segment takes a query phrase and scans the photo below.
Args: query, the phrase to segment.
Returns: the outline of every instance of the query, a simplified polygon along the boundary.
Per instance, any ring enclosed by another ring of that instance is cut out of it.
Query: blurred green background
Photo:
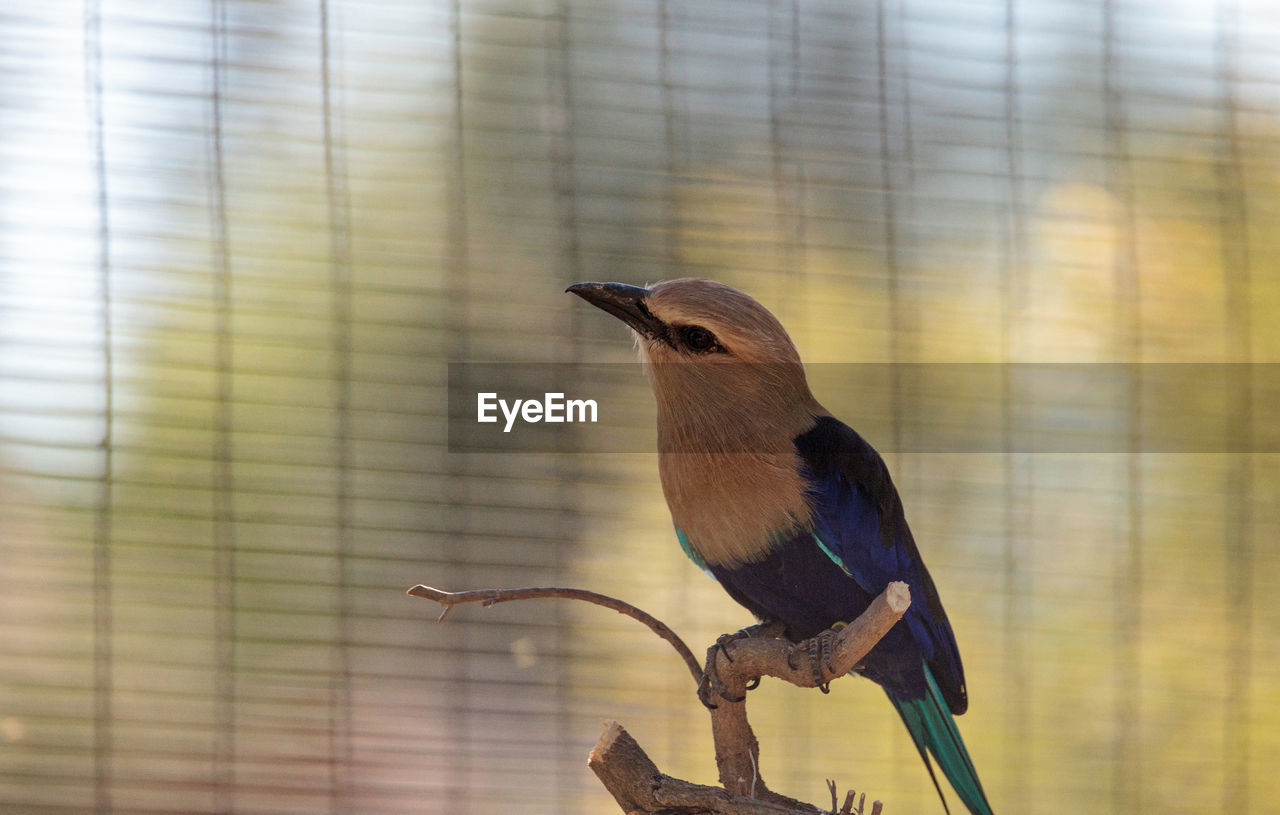
[[[665,772],[714,784],[708,722],[670,648],[633,623],[599,609],[547,602],[455,610],[445,625],[403,590],[418,581],[449,589],[549,584],[582,586],[630,600],[665,620],[696,648],[750,620],[679,553],[649,455],[465,455],[447,452],[446,363],[628,361],[634,354],[621,327],[561,292],[570,281],[709,276],[745,289],[776,311],[810,362],[1280,362],[1280,11],[1273,3],[1184,0],[531,1],[17,0],[0,8],[0,810],[11,812],[606,813],[615,807],[584,765],[603,718],[621,719]],[[959,724],[1000,813],[1264,813],[1280,798],[1280,616],[1276,453],[1156,454],[1137,435],[1115,453],[909,453],[878,437],[954,623],[967,667],[972,707]],[[886,801],[889,813],[938,812],[939,803],[902,726],[875,686],[850,679],[825,696],[768,681],[751,696],[764,776],[775,790],[823,803],[827,777]],[[1273,419],[1245,380],[1225,405],[1242,442]]]

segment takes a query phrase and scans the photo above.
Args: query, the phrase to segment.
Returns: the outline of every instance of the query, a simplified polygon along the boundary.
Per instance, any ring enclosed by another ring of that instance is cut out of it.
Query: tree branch
[[[772,676],[803,688],[819,687],[851,672],[903,615],[910,604],[909,587],[903,582],[890,583],[860,617],[844,627],[823,633],[831,646],[815,677],[806,643],[795,644],[776,636],[753,636],[728,640],[708,648],[705,673],[685,643],[666,625],[640,609],[615,598],[576,588],[523,588],[449,592],[418,584],[407,591],[410,595],[430,599],[444,606],[439,618],[441,622],[455,604],[478,602],[485,606],[521,599],[552,598],[577,599],[613,609],[646,625],[675,648],[700,686],[706,675],[719,678],[719,696],[710,712],[719,775],[723,790],[696,785],[662,775],[629,735],[616,723],[609,726],[588,762],[626,812],[719,813],[726,815],[772,815],[822,812],[813,806],[769,791],[759,772],[759,744],[746,718],[745,700],[748,687],[763,676]],[[794,668],[790,657],[799,649],[805,655]],[[852,810],[852,790],[842,811]],[[879,802],[874,803],[873,814],[881,811]]]
[[[740,699],[736,701],[721,697],[710,712],[720,781],[729,791],[748,796],[773,798],[777,795],[767,789],[761,777],[758,742],[747,720],[745,700],[748,684],[765,675],[776,677],[801,687],[816,687],[848,674],[903,615],[910,604],[910,593],[906,583],[894,582],[885,589],[858,618],[836,632],[829,662],[821,667],[822,684],[816,680],[808,664],[807,653],[798,667],[792,667],[789,658],[794,648],[803,648],[782,638],[756,637],[734,640],[721,647],[716,645],[708,649],[707,668],[715,671],[724,686],[725,696]]]
[[[588,759],[588,764],[625,813],[663,813],[667,815],[779,815],[820,815],[822,809],[801,803],[798,808],[734,794],[724,789],[695,784],[663,774],[622,726],[616,722],[606,722],[604,731]]]

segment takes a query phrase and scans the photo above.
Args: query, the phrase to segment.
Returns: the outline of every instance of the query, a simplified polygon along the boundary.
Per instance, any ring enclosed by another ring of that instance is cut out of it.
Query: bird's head
[[[660,424],[697,424],[688,430],[704,434],[713,426],[723,427],[726,421],[780,422],[789,429],[810,419],[813,403],[797,349],[779,320],[754,298],[730,286],[706,279],[686,278],[661,282],[645,288],[618,283],[579,282],[566,289],[625,322],[633,330],[658,402]]]
[[[657,283],[647,288],[618,283],[579,282],[566,289],[625,322],[636,334],[644,361],[658,363],[691,362],[767,364],[801,364],[798,352],[783,326],[772,313],[752,297],[730,286],[706,279],[684,278]]]

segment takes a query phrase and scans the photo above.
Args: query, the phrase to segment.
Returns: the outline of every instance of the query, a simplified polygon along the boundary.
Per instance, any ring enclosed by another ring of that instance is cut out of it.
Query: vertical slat
[[[1143,521],[1142,388],[1143,337],[1137,245],[1137,221],[1134,183],[1129,144],[1129,102],[1124,89],[1125,78],[1121,39],[1121,13],[1116,0],[1104,2],[1103,100],[1104,118],[1108,146],[1107,189],[1117,205],[1112,270],[1114,297],[1114,356],[1128,367],[1128,389],[1125,414],[1127,446],[1124,458],[1124,495],[1119,523],[1121,529],[1114,559],[1112,578],[1115,628],[1114,685],[1116,689],[1114,763],[1112,778],[1113,806],[1116,811],[1136,811],[1141,807],[1143,787],[1142,676]]]
[[[443,350],[447,362],[467,361],[470,350],[469,332],[472,326],[468,277],[472,270],[469,181],[468,167],[467,86],[465,79],[466,35],[462,0],[451,0],[449,7],[449,35],[452,58],[451,130],[447,150],[447,188],[445,294],[444,319],[447,332]],[[466,813],[474,810],[469,790],[473,782],[470,708],[474,699],[468,688],[472,665],[464,633],[456,628],[444,631],[439,644],[448,665],[441,688],[445,695],[444,788],[441,795],[443,811]],[[443,550],[447,578],[465,587],[471,587],[467,539],[471,517],[470,474],[462,457],[448,456],[445,464],[448,525]]]
[[[352,264],[350,240],[350,201],[341,138],[334,120],[342,118],[341,104],[335,107],[333,30],[329,0],[319,0],[320,62],[326,200],[328,213],[329,269],[332,296],[330,313],[332,398],[335,417],[333,467],[335,479],[334,514],[335,539],[334,568],[335,603],[332,611],[337,621],[329,695],[330,715],[329,732],[329,808],[332,813],[352,813],[353,712],[351,645],[352,638],[350,580],[352,479],[353,475],[351,393],[352,367]]]
[[[102,9],[99,0],[87,0],[85,4],[84,56],[86,92],[89,102],[89,123],[98,223],[97,243],[100,301],[99,318],[101,322],[103,425],[101,440],[101,474],[95,518],[93,553],[93,585],[94,701],[93,710],[94,776],[94,811],[99,815],[112,812],[113,718],[113,640],[111,560],[114,459],[114,377],[110,203],[108,191],[103,81]]]
[[[1223,719],[1224,780],[1221,812],[1226,813],[1250,812],[1250,768],[1253,710],[1253,650],[1255,603],[1253,549],[1254,454],[1254,368],[1252,299],[1253,267],[1250,245],[1248,187],[1242,166],[1239,106],[1237,98],[1240,6],[1232,0],[1224,0],[1217,6],[1214,57],[1220,118],[1219,153],[1217,160],[1220,252],[1225,295],[1223,323],[1227,327],[1226,358],[1231,367],[1226,398],[1232,452],[1225,483],[1224,553],[1226,560],[1224,590],[1227,618],[1224,622],[1225,709]]]
[[[227,0],[209,0],[209,211],[212,222],[212,299],[214,314],[214,342],[215,400],[213,406],[213,446],[211,452],[213,475],[211,502],[215,624],[214,643],[214,724],[213,775],[215,810],[228,813],[236,809],[237,787],[237,695],[238,691],[236,518],[234,469],[236,451],[233,438],[235,356],[234,350],[232,258],[228,223],[224,133],[226,64],[228,51]]]
[[[1028,634],[1034,624],[1034,570],[1029,563],[1032,507],[1035,474],[1034,459],[1025,452],[1026,429],[1021,418],[1021,399],[1016,387],[1016,365],[1024,354],[1020,339],[1024,336],[1026,273],[1024,267],[1027,262],[1026,205],[1022,189],[1022,111],[1019,80],[1018,0],[1006,0],[1004,11],[1003,94],[1005,199],[999,259],[1001,328],[1000,332],[1002,481],[1003,647],[1004,764],[1001,806],[1017,811],[1031,811],[1032,766],[1026,746],[1032,739],[1030,661],[1033,657]]]

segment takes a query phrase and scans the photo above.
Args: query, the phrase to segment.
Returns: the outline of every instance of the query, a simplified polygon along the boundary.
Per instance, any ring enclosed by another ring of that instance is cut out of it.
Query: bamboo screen
[[[957,630],[972,700],[959,724],[998,812],[1263,813],[1280,797],[1280,652],[1277,446],[1255,443],[1276,421],[1268,364],[1280,359],[1280,11],[1267,2],[1012,0],[735,0],[370,0],[11,0],[0,9],[0,811],[19,813],[602,813],[615,807],[583,765],[603,717],[621,720],[667,773],[715,781],[707,722],[680,663],[658,639],[614,614],[550,602],[456,609],[445,624],[404,589],[576,585],[629,599],[666,621],[697,648],[751,620],[679,553],[648,453],[451,452],[447,363],[627,363],[634,355],[622,327],[561,291],[573,281],[709,276],[747,290],[779,314],[812,367],[863,362],[951,371],[956,363],[1206,364],[1159,404],[1120,390],[1118,443],[1081,452],[1022,443],[1016,392],[990,393],[1005,420],[986,446],[950,452],[913,447],[906,432],[923,395],[904,385],[881,400],[838,376],[819,394],[843,415],[868,414]],[[847,680],[826,696],[768,682],[752,696],[764,774],[775,789],[821,803],[827,777],[886,801],[888,813],[940,811],[931,785],[897,717],[870,682]],[[1142,431],[1151,417],[1193,409],[1219,399],[1227,438],[1151,450]],[[654,413],[638,369],[622,366],[627,409],[582,434],[651,429]]]

